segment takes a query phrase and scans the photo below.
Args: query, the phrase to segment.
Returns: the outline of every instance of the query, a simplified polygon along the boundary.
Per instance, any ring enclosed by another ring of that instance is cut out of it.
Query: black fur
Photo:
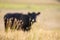
[[[22,23],[20,23],[21,24],[20,26],[19,25],[17,30],[19,30],[21,28],[23,31],[29,31],[31,29],[31,26],[32,24],[31,24],[31,21],[32,23],[36,22],[36,17],[37,17],[37,15],[39,15],[40,14],[40,12],[37,13],[33,12],[31,13],[29,12],[28,14],[22,14],[22,13],[13,13],[13,14],[12,13],[8,13],[4,16],[4,22],[5,22],[5,30],[7,27],[6,23],[7,23],[7,19],[9,19],[12,18],[11,22],[12,21],[11,27],[10,27],[12,29],[14,23],[14,20],[17,19],[17,22],[18,20],[22,20]],[[34,21],[32,21],[33,19]],[[22,24],[23,23],[23,24]]]

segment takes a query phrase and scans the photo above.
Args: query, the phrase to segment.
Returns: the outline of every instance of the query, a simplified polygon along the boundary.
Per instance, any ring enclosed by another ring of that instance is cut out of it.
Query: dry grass
[[[0,40],[60,40],[60,30],[58,29],[51,30],[45,29],[42,27],[41,26],[38,22],[34,23],[31,27],[31,30],[27,32],[25,32],[21,30],[17,31],[18,30],[12,31],[9,29],[8,32],[2,31],[0,31]],[[9,26],[11,24],[9,23],[7,26]],[[10,21],[9,20],[9,22],[10,22]],[[15,24],[14,23],[14,25],[15,25]]]
[[[4,32],[1,32],[0,35],[0,40],[60,40],[60,32],[58,31],[49,31],[41,29],[38,31],[35,30],[35,32],[33,31],[28,32],[18,31],[11,32],[9,31],[8,33]]]
[[[7,32],[2,32],[4,31],[0,32],[0,40],[60,40],[60,30],[47,30],[40,28],[39,30],[39,24],[37,24],[35,23],[32,27],[30,31],[28,32],[23,32],[22,30],[18,31],[14,30],[16,31],[10,31],[10,30]]]
[[[4,31],[0,31],[0,40],[60,40],[60,28],[55,30],[56,29],[52,30],[49,30],[43,29],[41,25],[39,23],[37,24],[36,22],[34,25],[33,23],[31,30],[28,32],[23,32],[22,30],[18,31],[16,31],[16,30],[11,32],[11,31],[10,29],[7,33]],[[48,5],[50,6],[46,5],[39,5],[41,6],[35,5],[31,5],[29,8],[29,5],[23,5],[17,4],[19,5],[9,4],[0,4],[0,8],[4,8],[2,9],[6,8],[9,9],[7,8],[11,9],[27,9],[28,10],[29,9],[34,10],[38,10],[47,9],[47,7],[50,8],[60,8],[60,5]],[[1,16],[1,15],[5,13],[2,13],[0,16]],[[42,15],[42,16],[46,17],[43,15]],[[9,5],[10,5],[10,6],[9,7]],[[21,10],[19,10],[19,11],[20,11]],[[54,10],[54,12],[55,12],[55,11]],[[43,13],[44,13],[44,12],[43,11]],[[0,17],[0,18],[1,18],[2,17]],[[40,20],[39,19],[39,21],[40,21]],[[43,20],[43,22],[44,22],[44,21]],[[46,28],[46,27],[45,26],[45,28]]]

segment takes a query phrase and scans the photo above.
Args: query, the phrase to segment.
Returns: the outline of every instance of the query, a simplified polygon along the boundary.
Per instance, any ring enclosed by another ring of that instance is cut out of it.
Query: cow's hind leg
[[[5,31],[8,31],[8,19],[6,19],[8,18],[4,19],[5,24],[4,22],[5,26]]]
[[[7,24],[7,19],[5,17],[4,20],[5,30],[6,32],[7,27],[6,22]]]

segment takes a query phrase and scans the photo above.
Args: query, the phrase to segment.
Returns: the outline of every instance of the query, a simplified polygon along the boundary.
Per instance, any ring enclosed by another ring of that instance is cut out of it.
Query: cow
[[[7,28],[10,27],[10,29],[15,29],[20,30],[20,29],[24,31],[29,31],[31,28],[31,26],[34,22],[36,22],[36,18],[38,14],[39,16],[40,12],[37,13],[33,12],[32,13],[28,12],[28,14],[16,13],[12,13],[14,14],[10,13],[6,14],[4,17],[4,19],[5,29],[9,29]],[[32,20],[33,20],[33,21],[32,22]],[[7,25],[8,25],[8,26],[7,27]],[[31,24],[31,23],[32,23],[32,24]]]

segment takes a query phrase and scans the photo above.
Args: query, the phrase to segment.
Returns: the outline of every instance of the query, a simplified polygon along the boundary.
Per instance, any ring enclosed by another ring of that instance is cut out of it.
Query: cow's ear
[[[28,11],[28,15],[31,15],[30,11],[29,13]]]
[[[39,15],[41,13],[39,12],[36,14]]]

